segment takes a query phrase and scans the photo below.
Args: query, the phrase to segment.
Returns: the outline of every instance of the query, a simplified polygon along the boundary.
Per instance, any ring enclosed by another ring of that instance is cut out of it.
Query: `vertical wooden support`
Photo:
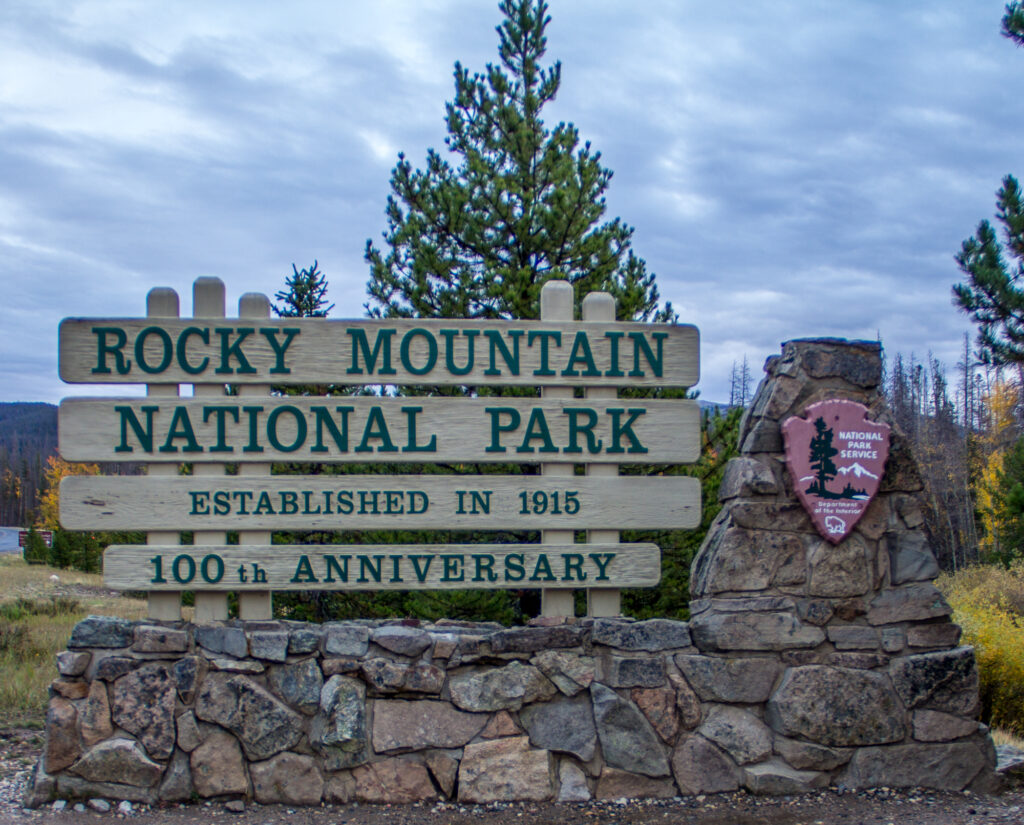
[[[256,591],[240,591],[238,595],[239,617],[244,620],[268,620],[272,618],[272,594],[269,589]],[[260,293],[245,293],[239,300],[239,318],[244,319],[267,319],[270,315],[270,303],[268,298]],[[253,530],[240,530],[238,542],[242,545],[271,545],[271,531]],[[239,465],[239,476],[269,476],[271,472],[271,462],[254,463],[244,462]],[[244,400],[260,396],[265,397],[270,394],[270,385],[248,384],[239,386],[239,395]],[[253,569],[245,572],[250,578],[258,574]]]
[[[218,277],[200,277],[193,284],[193,316],[198,319],[224,318],[225,314],[225,286]],[[195,591],[195,619],[196,623],[227,620],[228,615],[228,594],[220,591]],[[227,542],[224,532],[196,530],[193,538],[196,545],[218,545]],[[196,476],[223,476],[226,466],[221,463],[195,462],[192,473]],[[194,384],[194,396],[199,397],[223,397],[225,393],[224,384]]]
[[[611,588],[587,589],[587,615],[598,617],[616,616],[621,614],[620,590]],[[585,296],[582,305],[582,321],[614,322],[616,318],[615,298],[609,293],[595,292]],[[588,543],[611,544],[620,542],[619,530],[590,530],[587,534]],[[617,476],[620,470],[617,463],[595,463],[586,465],[587,476],[609,477]],[[602,402],[616,399],[619,391],[614,387],[595,387],[585,390],[586,398]]]
[[[546,282],[541,291],[541,320],[554,322],[572,321],[574,316],[574,295],[572,286],[568,281],[560,280]],[[542,593],[541,616],[571,616],[575,614],[573,589],[543,589]],[[541,542],[547,544],[572,544],[574,540],[574,532],[570,530],[543,530]],[[574,466],[570,463],[543,463],[542,474],[546,476],[571,478],[574,473]],[[542,398],[573,399],[573,391],[572,387],[543,387]]]
[[[148,615],[150,619],[162,621],[177,621],[181,619],[181,592],[148,592]],[[147,318],[175,318],[179,316],[179,297],[173,289],[160,287],[150,290],[147,296]],[[147,533],[147,545],[171,545],[180,543],[180,534],[172,531],[155,531]],[[178,472],[178,465],[173,463],[155,463],[147,465],[146,471],[149,476],[176,476]],[[179,384],[149,384],[146,388],[147,396],[179,396]]]

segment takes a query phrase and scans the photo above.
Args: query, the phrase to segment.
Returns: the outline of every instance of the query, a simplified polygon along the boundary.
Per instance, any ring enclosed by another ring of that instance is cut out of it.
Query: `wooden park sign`
[[[545,614],[572,614],[572,590],[587,589],[594,615],[618,614],[618,587],[655,585],[660,577],[660,553],[654,544],[619,544],[618,529],[692,528],[700,524],[700,481],[686,476],[619,476],[619,464],[680,464],[698,459],[700,414],[694,401],[619,397],[617,387],[687,387],[698,380],[698,334],[694,326],[616,323],[610,295],[587,295],[581,323],[573,321],[572,290],[566,282],[551,282],[542,289],[542,321],[386,320],[269,319],[269,303],[263,295],[243,295],[237,319],[224,319],[223,283],[206,277],[195,282],[195,318],[179,319],[176,293],[154,289],[145,319],[66,319],[60,326],[60,377],[71,383],[145,383],[146,398],[70,398],[60,403],[59,450],[67,461],[144,461],[149,477],[68,477],[61,484],[61,521],[69,529],[147,529],[147,546],[114,545],[105,552],[104,573],[110,587],[149,591],[153,618],[180,616],[180,590],[196,591],[196,620],[226,619],[226,590],[238,592],[242,618],[270,618],[270,591],[293,589],[543,588]],[[319,531],[384,529],[541,530],[540,545],[271,545],[271,530]],[[465,398],[407,395],[310,395],[331,385],[540,386],[541,398],[495,395]],[[395,474],[273,475],[271,462],[430,464],[431,472]],[[540,475],[466,474],[467,465],[539,464]],[[303,396],[273,392],[276,385],[303,385]],[[179,545],[180,531],[194,531],[195,545]],[[181,383],[194,385],[193,398],[178,395]],[[228,531],[239,533],[239,545],[227,543]],[[575,543],[578,530],[587,530],[587,543]],[[192,474],[178,474],[183,462],[192,464]]]

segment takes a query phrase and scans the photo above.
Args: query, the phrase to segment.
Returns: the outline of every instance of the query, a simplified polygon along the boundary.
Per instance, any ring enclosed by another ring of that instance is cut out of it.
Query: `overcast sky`
[[[739,5],[690,0],[552,0],[548,57],[563,61],[562,91],[546,112],[548,125],[571,120],[615,173],[608,196],[609,213],[635,227],[634,246],[681,317],[702,330],[701,397],[728,401],[730,368],[746,355],[755,374],[784,339],[817,335],[881,339],[888,352],[933,353],[954,369],[969,321],[952,306],[949,287],[961,278],[952,257],[982,217],[992,217],[996,190],[1005,173],[1023,175],[1021,82],[1024,54],[998,34],[1004,0],[750,0]],[[316,259],[329,280],[334,317],[361,317],[366,296],[365,241],[380,238],[391,169],[400,150],[421,166],[428,147],[443,149],[445,101],[451,98],[454,61],[476,71],[497,59],[496,0],[375,0],[371,2],[147,2],[143,0],[3,0],[0,4],[0,273],[4,309],[0,342],[0,401],[57,401],[65,394],[96,394],[97,388],[63,386],[57,377],[57,325],[63,316],[141,316],[149,287],[172,286],[182,295],[182,314],[191,312],[191,281],[216,274],[227,284],[229,315],[244,291],[279,291],[294,262],[301,268]]]

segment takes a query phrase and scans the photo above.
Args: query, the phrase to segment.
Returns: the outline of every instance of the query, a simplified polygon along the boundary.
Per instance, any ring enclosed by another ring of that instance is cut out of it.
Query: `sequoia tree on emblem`
[[[879,487],[888,454],[890,426],[867,420],[868,408],[856,402],[841,400],[827,400],[808,406],[804,418],[792,417],[783,423],[786,461],[798,496],[820,534],[835,545],[844,539],[862,516]]]

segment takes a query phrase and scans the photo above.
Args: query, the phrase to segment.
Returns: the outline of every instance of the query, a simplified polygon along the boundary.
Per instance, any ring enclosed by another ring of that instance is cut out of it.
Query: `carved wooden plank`
[[[595,583],[610,587],[643,587],[656,585],[660,578],[660,551],[655,544],[632,544],[376,545],[170,546],[112,545],[104,552],[104,578],[106,586],[121,590],[181,590],[212,591],[289,590],[500,589],[584,587]]]
[[[362,320],[295,319],[68,319],[60,324],[60,378],[71,383],[214,383],[459,385],[692,386],[699,380],[699,334],[695,326],[658,324],[416,319]]]
[[[60,517],[65,529],[214,530],[327,530],[415,528],[480,530],[693,528],[700,523],[700,480],[684,476],[603,478],[574,476],[564,478],[516,475],[370,475],[298,476],[281,475],[258,478],[232,476],[159,478],[74,476],[63,479],[60,489]]]
[[[61,401],[59,420],[60,454],[69,461],[230,462],[476,462],[499,463],[556,462],[691,463],[699,457],[700,414],[696,402],[688,400],[533,398],[482,398],[227,397],[189,399],[149,398],[71,398]]]

